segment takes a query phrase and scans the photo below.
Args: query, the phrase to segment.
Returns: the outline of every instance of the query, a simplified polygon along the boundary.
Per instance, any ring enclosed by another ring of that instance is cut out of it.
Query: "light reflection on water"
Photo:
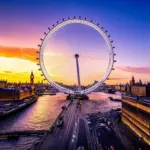
[[[94,92],[90,94],[89,93],[89,97],[90,101],[84,102],[84,114],[90,113],[103,112],[109,111],[110,109],[117,108],[121,108],[121,102],[110,101],[108,97],[112,97],[116,98],[121,99],[121,93],[111,94],[99,92]]]
[[[6,119],[2,119],[0,122],[0,132],[4,131],[21,130],[41,130],[48,129],[53,122],[61,111],[61,107],[65,104],[69,104],[69,101],[65,100],[66,99],[66,95],[61,93],[56,94],[58,95],[52,96],[47,95],[39,97],[38,101],[30,106],[26,108],[20,112],[18,112],[6,117]],[[120,96],[119,95],[109,94],[98,92],[94,92],[90,94],[89,93],[90,100],[85,102],[85,107],[84,105],[85,111],[85,113],[95,112],[102,111],[102,112],[107,111],[113,108],[120,107],[121,107],[121,103],[115,102],[108,100],[109,95],[110,96],[114,96],[120,98]]]
[[[49,96],[47,95],[39,97],[38,101],[30,106],[21,111],[21,112],[13,114],[0,122],[0,132],[4,131],[21,130],[39,130],[48,129],[53,122],[61,111],[61,107],[65,104],[67,104],[70,102],[65,100],[66,96],[67,95],[61,94],[60,93],[55,96]]]

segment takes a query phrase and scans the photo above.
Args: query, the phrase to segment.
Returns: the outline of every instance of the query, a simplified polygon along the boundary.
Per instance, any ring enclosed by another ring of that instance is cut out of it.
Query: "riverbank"
[[[8,115],[18,111],[28,106],[37,101],[38,97],[37,95],[33,95],[33,96],[27,98],[23,100],[18,102],[14,101],[8,102],[1,102],[0,105],[0,117],[4,117]]]

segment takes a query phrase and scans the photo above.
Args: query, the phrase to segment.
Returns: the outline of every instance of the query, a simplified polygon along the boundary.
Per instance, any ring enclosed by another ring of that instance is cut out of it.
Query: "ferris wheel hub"
[[[79,58],[79,54],[75,54],[75,58]]]

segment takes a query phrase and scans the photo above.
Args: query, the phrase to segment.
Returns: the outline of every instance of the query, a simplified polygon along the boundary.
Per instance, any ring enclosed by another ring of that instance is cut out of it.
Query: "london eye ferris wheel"
[[[68,88],[62,86],[52,80],[51,76],[48,72],[45,66],[43,58],[43,54],[46,46],[50,37],[57,31],[61,28],[70,24],[83,24],[88,26],[92,28],[98,32],[104,39],[107,45],[109,54],[109,59],[106,71],[105,72],[101,79],[94,85],[86,89],[84,89],[80,88],[80,79],[79,70],[79,66],[78,62],[79,54],[75,54],[77,69],[78,87],[79,85],[78,92],[79,94],[87,94],[93,91],[103,84],[105,80],[107,80],[112,70],[114,70],[113,66],[116,61],[115,59],[114,61],[114,56],[116,55],[114,52],[114,48],[116,48],[112,45],[113,41],[110,39],[110,35],[107,34],[107,30],[104,30],[104,28],[99,26],[99,24],[95,24],[92,20],[88,20],[85,18],[78,17],[80,18],[73,17],[73,18],[68,17],[68,19],[62,19],[61,23],[60,21],[59,23],[58,20],[56,25],[53,24],[52,28],[48,28],[48,32],[44,32],[44,38],[41,38],[41,44],[37,45],[39,46],[39,50],[37,52],[38,55],[37,60],[40,61],[36,64],[40,67],[39,70],[43,73],[41,74],[44,78],[44,79],[48,81],[49,83],[60,91],[70,94],[73,94],[77,92]]]

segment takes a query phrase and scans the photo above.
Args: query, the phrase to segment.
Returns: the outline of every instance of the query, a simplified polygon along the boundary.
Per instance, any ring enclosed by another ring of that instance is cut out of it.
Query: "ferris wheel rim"
[[[97,25],[95,24],[91,21],[85,19],[77,18],[69,18],[68,20],[64,20],[63,18],[63,21],[59,23],[57,21],[57,26],[53,25],[53,27],[51,30],[50,27],[48,33],[44,32],[45,36],[42,40],[41,38],[41,45],[39,45],[40,49],[39,52],[39,56],[38,60],[39,60],[40,69],[38,70],[42,71],[42,73],[46,80],[54,86],[54,87],[63,92],[65,92],[69,94],[72,94],[76,92],[76,91],[71,90],[67,88],[61,86],[52,80],[45,67],[45,65],[43,59],[43,55],[45,47],[47,44],[48,39],[57,31],[61,28],[67,25],[76,23],[80,24],[84,24],[91,27],[92,28],[99,32],[99,33],[104,39],[107,44],[109,52],[109,62],[106,70],[104,74],[100,80],[96,84],[91,87],[84,90],[79,91],[79,93],[84,94],[90,93],[91,92],[97,88],[104,83],[105,80],[108,79],[108,78],[110,74],[113,69],[114,62],[114,54],[115,56],[113,49],[112,42],[109,37],[104,30]]]

